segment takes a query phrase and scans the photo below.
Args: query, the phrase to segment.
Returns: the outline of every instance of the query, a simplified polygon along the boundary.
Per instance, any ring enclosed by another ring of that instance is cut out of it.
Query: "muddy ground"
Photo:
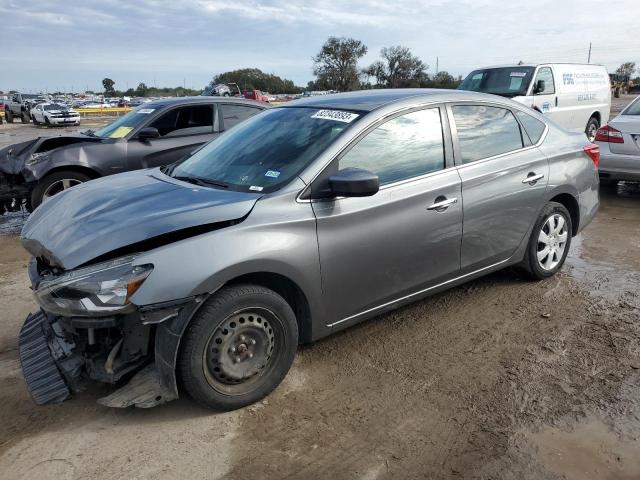
[[[294,478],[325,479],[469,478],[486,479],[640,479],[640,185],[620,184],[617,189],[602,189],[601,208],[595,220],[573,243],[565,269],[554,278],[541,282],[529,282],[513,270],[502,271],[360,325],[315,344],[300,348],[293,368],[284,383],[262,403],[232,413],[211,413],[185,398],[151,410],[113,410],[94,404],[108,389],[97,386],[60,406],[38,407],[31,402],[22,379],[17,358],[17,333],[26,313],[36,308],[27,287],[26,256],[15,235],[0,235],[0,297],[2,304],[0,339],[0,479],[45,479]],[[19,229],[20,219],[13,218],[9,231]]]

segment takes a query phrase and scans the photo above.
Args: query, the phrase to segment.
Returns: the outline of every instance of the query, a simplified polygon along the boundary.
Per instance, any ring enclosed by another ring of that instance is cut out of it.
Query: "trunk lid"
[[[640,115],[620,115],[608,123],[610,126],[622,132],[624,143],[609,143],[610,152],[627,155],[640,155]]]

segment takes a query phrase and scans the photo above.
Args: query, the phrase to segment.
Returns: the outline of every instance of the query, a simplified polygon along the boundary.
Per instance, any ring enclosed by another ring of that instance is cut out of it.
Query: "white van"
[[[469,74],[458,88],[462,90],[469,90],[505,96],[538,110],[568,130],[585,132],[590,141],[594,140],[597,129],[608,122],[611,108],[611,97],[609,76],[604,66],[583,64],[560,64],[551,63],[535,65],[529,64],[490,67],[476,70]]]

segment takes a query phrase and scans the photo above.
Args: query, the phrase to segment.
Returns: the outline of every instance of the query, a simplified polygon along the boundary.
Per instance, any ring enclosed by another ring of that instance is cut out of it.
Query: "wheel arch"
[[[576,235],[579,230],[580,222],[580,210],[578,201],[575,196],[570,193],[566,192],[561,192],[563,193],[558,193],[549,199],[549,202],[556,202],[562,204],[569,212],[571,218],[572,228],[572,237]]]
[[[599,110],[596,110],[591,113],[591,114],[588,121],[593,118],[596,118],[600,126],[602,126],[602,115]]]
[[[262,271],[239,275],[225,282],[220,288],[231,285],[246,284],[248,283],[261,286],[272,290],[284,298],[286,302],[290,305],[295,314],[298,325],[299,342],[304,343],[309,343],[312,339],[312,332],[311,309],[307,297],[301,287],[287,276],[277,273],[266,271]]]
[[[102,176],[98,171],[89,167],[81,165],[58,165],[48,170],[40,176],[39,181],[53,174],[63,171],[68,171],[80,173],[84,174],[88,176],[92,179],[98,178]]]

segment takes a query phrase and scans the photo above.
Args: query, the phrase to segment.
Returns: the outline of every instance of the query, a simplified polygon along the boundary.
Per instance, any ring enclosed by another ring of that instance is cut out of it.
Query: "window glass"
[[[467,163],[519,149],[523,147],[522,137],[519,125],[512,113],[506,109],[497,107],[481,106],[468,106],[456,106],[452,108],[456,125],[462,163]]]
[[[433,108],[414,112],[391,119],[373,130],[342,157],[339,162],[339,168],[343,169],[351,167],[369,170],[379,176],[380,184],[383,185],[443,169],[445,165],[442,128],[439,109]]]
[[[152,122],[149,127],[157,128],[161,137],[168,137],[203,134],[210,133],[213,131],[213,113],[211,105],[192,105],[173,109]]]
[[[222,184],[224,188],[248,192],[269,192],[280,188],[313,162],[336,139],[361,118],[360,113],[303,107],[290,108],[282,107],[263,111],[247,120],[215,140],[207,144],[173,169],[170,174],[175,177],[193,177]]]
[[[539,80],[543,80],[545,84],[543,91],[535,93],[537,95],[541,95],[554,94],[555,92],[553,75],[550,67],[542,67],[538,72],[534,84],[535,89]]]
[[[224,104],[220,106],[222,113],[223,122],[225,131],[246,119],[260,112],[260,110],[256,108],[242,105],[232,104]]]
[[[532,116],[518,110],[516,114],[517,115],[533,144],[536,144],[540,139],[543,133],[545,128],[545,124],[541,121],[537,119]]]
[[[640,97],[638,97],[635,101],[630,104],[621,114],[624,115],[640,115]]]
[[[507,67],[493,68],[474,71],[469,74],[457,89],[463,90],[475,91],[495,94],[510,97],[525,95],[529,86],[534,71],[533,67],[516,66],[514,67]]]

